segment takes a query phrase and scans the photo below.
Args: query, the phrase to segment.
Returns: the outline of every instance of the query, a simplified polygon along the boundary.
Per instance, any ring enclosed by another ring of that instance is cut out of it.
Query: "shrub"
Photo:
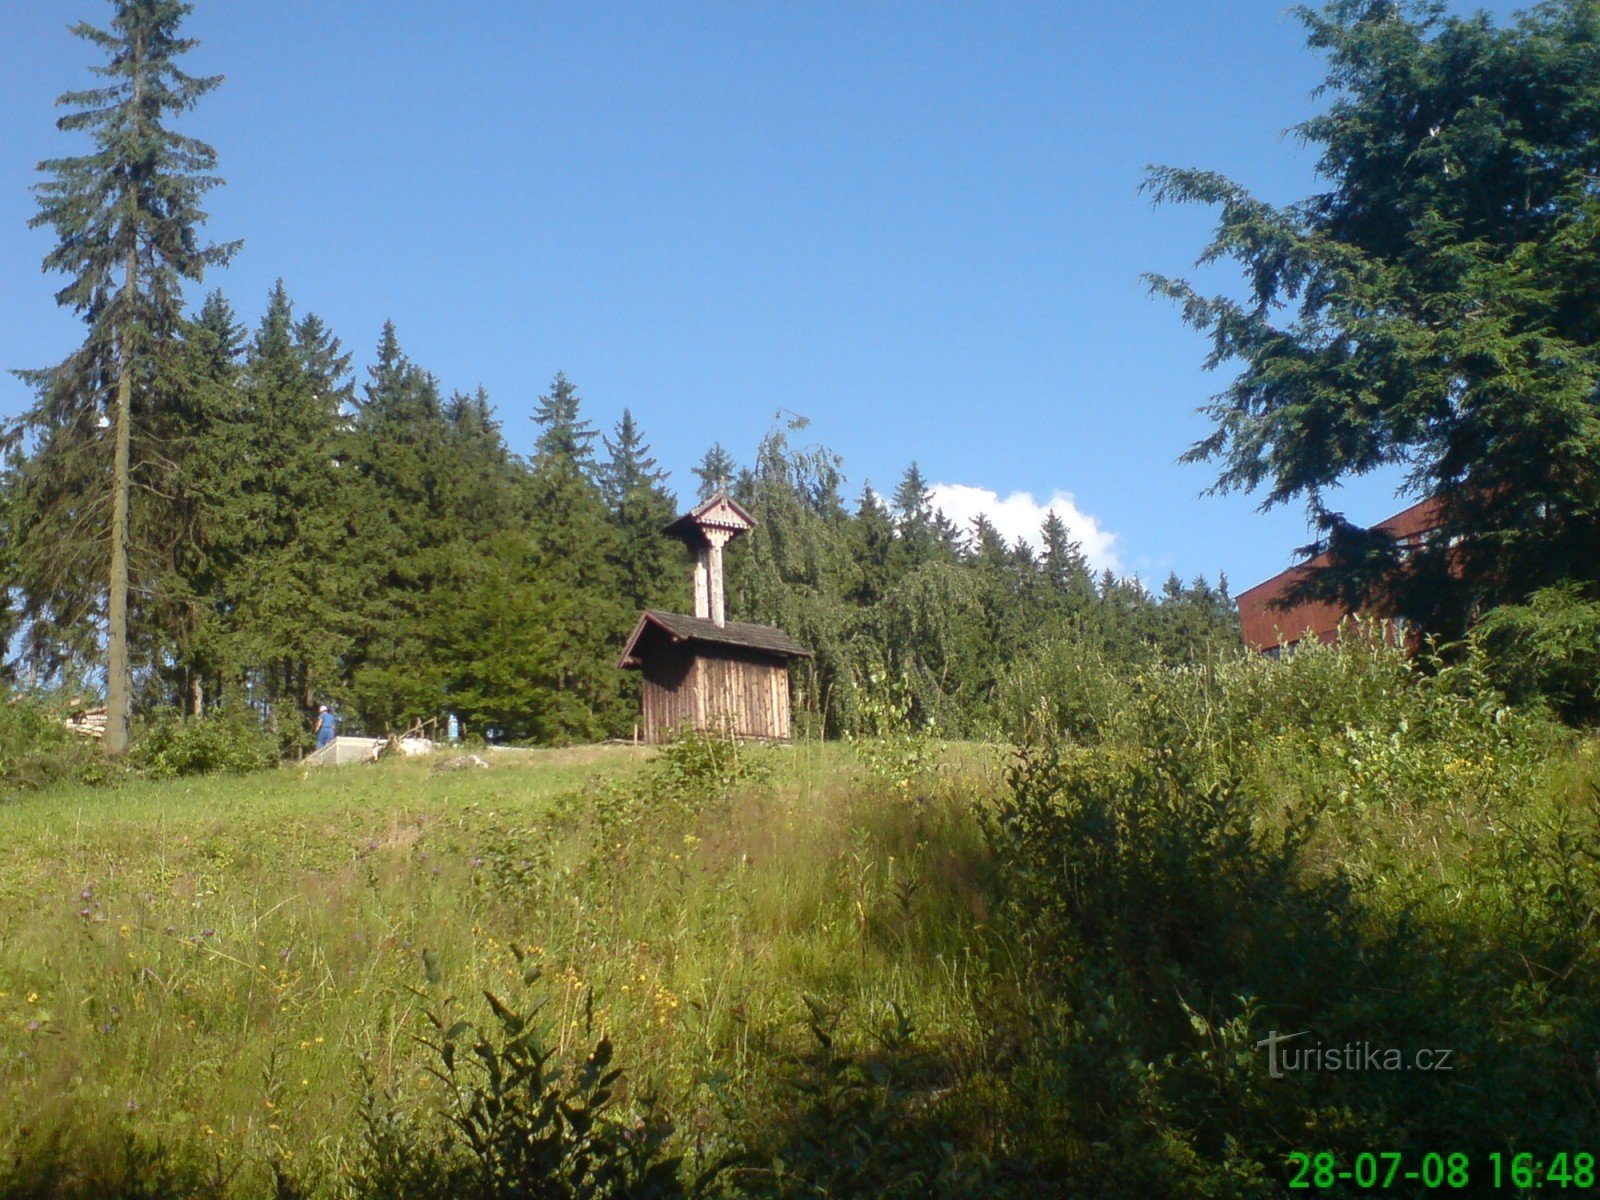
[[[1023,741],[1034,727],[1044,724],[1080,743],[1091,744],[1109,737],[1116,726],[1117,717],[1132,697],[1133,669],[1112,661],[1095,639],[1078,636],[1053,637],[1024,655],[1004,676],[997,687],[996,708],[1002,730],[1011,741]]]
[[[1108,1195],[1280,1195],[1284,1154],[1303,1145],[1349,1155],[1374,1145],[1447,1146],[1480,1156],[1506,1144],[1549,1149],[1595,1137],[1600,1103],[1593,1073],[1600,1039],[1600,792],[1585,778],[1570,796],[1551,793],[1543,764],[1562,739],[1546,719],[1508,707],[1475,662],[1414,664],[1395,648],[1357,639],[1337,647],[1311,647],[1282,662],[1242,659],[1139,674],[1112,747],[1071,747],[1050,726],[1023,748],[989,824],[1008,928],[1026,950],[1030,976],[1008,1019],[1030,1040],[1011,1074],[1020,1143],[1080,1190],[1094,1190],[1100,1163],[1131,1165]],[[1309,1032],[1313,1044],[1451,1048],[1455,1074],[1338,1069],[1268,1079],[1260,1040],[1272,1030]]]
[[[239,774],[271,767],[278,761],[274,743],[251,708],[231,706],[200,717],[182,717],[167,709],[139,734],[129,755],[134,765],[149,777],[158,779],[201,774],[224,773]]]
[[[122,769],[105,758],[96,742],[64,727],[57,707],[44,698],[25,695],[10,696],[0,693],[0,793],[36,789],[60,782],[103,783],[120,778]]]
[[[363,1200],[516,1200],[534,1196],[557,1200],[671,1200],[691,1194],[680,1179],[680,1159],[666,1151],[673,1129],[647,1096],[637,1100],[628,1112],[617,1100],[622,1072],[612,1066],[612,1044],[603,1036],[580,1065],[562,1066],[545,1043],[539,1002],[520,1012],[486,991],[492,1021],[486,1024],[453,1018],[453,999],[440,999],[425,1012],[430,1031],[422,1040],[435,1059],[427,1070],[442,1086],[442,1097],[428,1114],[405,1113],[370,1096],[366,1109],[366,1157],[353,1190]],[[529,985],[537,981],[537,971],[530,966],[523,977]]]
[[[1472,651],[1485,674],[1515,704],[1545,701],[1568,722],[1590,724],[1600,720],[1600,601],[1585,598],[1578,583],[1537,590],[1525,604],[1497,607],[1480,621],[1470,636]]]

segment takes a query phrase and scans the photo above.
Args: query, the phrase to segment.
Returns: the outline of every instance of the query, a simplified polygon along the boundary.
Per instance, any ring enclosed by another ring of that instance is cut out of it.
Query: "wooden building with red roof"
[[[1382,613],[1357,614],[1343,605],[1312,600],[1281,607],[1281,601],[1298,582],[1329,563],[1329,555],[1322,554],[1287,570],[1239,594],[1238,599],[1243,639],[1250,649],[1276,657],[1307,639],[1329,644],[1336,640],[1341,622],[1353,615],[1387,616]],[[1421,545],[1438,531],[1441,521],[1439,502],[1431,499],[1415,504],[1374,527],[1396,540],[1403,552]]]

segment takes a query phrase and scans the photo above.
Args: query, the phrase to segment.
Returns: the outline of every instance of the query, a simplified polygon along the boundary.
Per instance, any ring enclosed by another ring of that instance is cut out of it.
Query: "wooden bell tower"
[[[642,614],[619,660],[619,666],[643,671],[642,704],[645,739],[652,743],[666,740],[677,729],[719,730],[747,738],[788,739],[791,730],[789,663],[794,658],[811,656],[798,642],[774,627],[728,621],[722,552],[731,540],[756,527],[755,519],[723,491],[717,493],[665,528],[665,533],[687,543],[693,556],[694,615],[648,610]]]

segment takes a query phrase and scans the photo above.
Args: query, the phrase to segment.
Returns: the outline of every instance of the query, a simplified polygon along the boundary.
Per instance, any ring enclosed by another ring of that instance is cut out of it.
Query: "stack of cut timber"
[[[107,724],[107,709],[103,707],[75,710],[61,721],[72,732],[97,739],[103,738]]]

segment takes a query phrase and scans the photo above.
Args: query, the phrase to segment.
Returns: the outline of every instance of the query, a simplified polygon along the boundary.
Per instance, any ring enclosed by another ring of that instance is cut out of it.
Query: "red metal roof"
[[[1292,645],[1308,636],[1326,644],[1335,640],[1340,622],[1354,613],[1340,604],[1312,601],[1285,608],[1276,607],[1273,603],[1312,571],[1327,564],[1330,556],[1325,553],[1285,571],[1239,594],[1237,598],[1244,641],[1249,648],[1260,651],[1280,645]],[[1417,542],[1442,524],[1441,505],[1436,499],[1428,499],[1411,506],[1381,522],[1375,527],[1404,544]]]

